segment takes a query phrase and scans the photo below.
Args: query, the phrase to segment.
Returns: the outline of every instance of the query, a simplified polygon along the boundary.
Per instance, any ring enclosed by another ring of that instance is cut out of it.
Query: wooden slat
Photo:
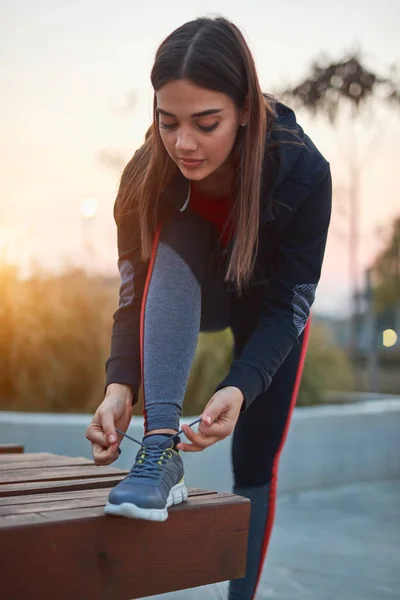
[[[0,497],[19,496],[23,495],[38,494],[49,491],[53,492],[58,491],[65,491],[80,490],[112,487],[118,483],[124,476],[119,475],[115,477],[110,476],[106,477],[88,478],[82,479],[64,480],[40,482],[32,482],[28,483],[6,484],[0,486]]]
[[[14,483],[42,481],[50,481],[66,479],[80,479],[98,477],[113,476],[121,474],[121,470],[116,468],[111,467],[90,465],[91,466],[73,467],[65,467],[49,469],[32,467],[32,468],[18,470],[14,473],[0,471],[0,485]]]
[[[54,511],[39,510],[35,512],[27,513],[16,513],[0,517],[0,532],[2,529],[17,528],[21,526],[28,527],[32,525],[31,516],[33,520],[33,524],[40,522],[48,524],[50,522],[58,522],[58,523],[84,520],[101,517],[104,513],[104,503],[96,506],[90,506],[80,509],[71,508],[71,509],[60,508]],[[219,504],[229,504],[239,497],[228,494],[220,493],[213,495],[200,495],[193,497],[189,497],[187,501],[179,505],[175,508],[182,512],[191,511],[200,507],[214,507]]]
[[[245,571],[249,509],[249,501],[229,494],[215,494],[191,498],[181,505],[171,508],[167,522],[155,523],[104,516],[103,507],[43,512],[24,515],[2,517],[0,531],[0,563],[2,567],[2,596],[16,600],[26,600],[28,589],[30,600],[76,600],[82,598],[86,600],[126,600],[183,589],[243,576]]]
[[[67,501],[63,500],[58,501],[46,502],[41,501],[24,505],[12,505],[0,507],[0,518],[12,515],[19,515],[24,514],[26,515],[38,513],[42,514],[49,511],[67,511],[79,508],[83,508],[104,507],[111,489],[105,490],[100,488],[96,497],[81,498],[77,497]]]
[[[104,491],[109,493],[110,488],[104,487],[104,490],[101,488],[85,490],[75,490],[68,492],[53,492],[50,490],[46,493],[35,494],[23,496],[5,496],[4,498],[0,498],[0,517],[2,514],[2,510],[3,506],[21,506],[27,504],[33,504],[37,502],[42,502],[43,504],[47,502],[58,502],[61,500],[73,500],[76,498],[96,498],[100,492]]]
[[[16,462],[9,462],[6,464],[0,464],[0,479],[2,474],[8,471],[17,472],[22,469],[39,468],[51,468],[71,466],[90,465],[95,466],[93,461],[83,457],[66,457],[62,456],[58,457],[51,457],[38,461],[28,461],[24,462],[20,461]]]
[[[0,498],[0,517],[2,514],[2,507],[19,506],[33,504],[38,502],[45,503],[57,502],[61,500],[67,501],[82,498],[96,498],[101,493],[109,493],[110,489],[105,487],[104,488],[80,490],[65,492],[53,492],[49,489],[47,493],[41,493],[30,495],[7,497]]]
[[[24,454],[4,455],[0,455],[0,466],[4,464],[23,462],[27,461],[31,462],[36,461],[41,461],[50,457],[54,457],[65,458],[58,455],[47,453],[22,453]]]
[[[0,454],[21,453],[25,452],[24,451],[24,446],[19,444],[0,444]]]
[[[6,497],[0,498],[0,517],[2,514],[2,508],[11,506],[12,507],[33,504],[38,502],[45,503],[74,500],[76,499],[91,498],[97,499],[100,493],[109,494],[110,488],[105,486],[104,489],[100,488],[96,489],[79,490],[67,492],[52,492],[36,494],[31,495]],[[209,495],[218,493],[217,492],[208,490],[202,490],[198,488],[189,488],[188,492],[190,497]]]
[[[88,490],[79,491],[71,494],[55,493],[57,494],[43,494],[35,496],[24,497],[25,502],[10,502],[14,499],[8,499],[8,505],[4,504],[0,506],[0,518],[5,516],[38,513],[43,513],[56,510],[67,511],[79,508],[87,508],[104,507],[110,492],[109,487],[108,489]],[[215,496],[216,492],[204,492],[196,491],[193,493],[188,492],[191,500],[208,495]]]

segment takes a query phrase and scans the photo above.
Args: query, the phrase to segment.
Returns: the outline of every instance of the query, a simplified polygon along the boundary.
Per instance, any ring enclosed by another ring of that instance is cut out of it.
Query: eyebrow
[[[219,113],[224,109],[208,109],[203,111],[191,114],[191,118],[196,118],[203,117]],[[160,114],[171,117],[175,118],[177,117],[173,114],[168,112],[160,108],[157,108],[156,111]]]

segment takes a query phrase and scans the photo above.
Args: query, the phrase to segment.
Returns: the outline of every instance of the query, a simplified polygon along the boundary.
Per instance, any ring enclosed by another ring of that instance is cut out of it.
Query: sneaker
[[[144,438],[134,464],[130,472],[110,493],[105,509],[107,514],[154,521],[165,521],[168,516],[168,507],[181,503],[187,499],[188,493],[184,480],[184,471],[182,458],[174,448],[174,439],[167,439],[162,435],[152,435]]]

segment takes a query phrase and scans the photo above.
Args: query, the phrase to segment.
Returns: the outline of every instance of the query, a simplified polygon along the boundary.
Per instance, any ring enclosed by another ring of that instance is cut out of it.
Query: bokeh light
[[[388,347],[386,348],[393,347],[397,342],[398,337],[397,334],[394,330],[390,329],[386,329],[388,330],[383,331],[383,346]]]
[[[90,198],[86,198],[81,202],[80,209],[81,214],[84,218],[88,218],[89,219],[95,217],[98,211],[98,202],[96,199]]]

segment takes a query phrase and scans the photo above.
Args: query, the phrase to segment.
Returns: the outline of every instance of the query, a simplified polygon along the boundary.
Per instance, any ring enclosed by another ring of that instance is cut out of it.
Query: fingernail
[[[211,425],[211,417],[207,416],[209,417],[205,417],[205,420],[206,424]]]
[[[110,435],[108,439],[110,443],[114,443],[116,440],[116,436],[114,435]]]

